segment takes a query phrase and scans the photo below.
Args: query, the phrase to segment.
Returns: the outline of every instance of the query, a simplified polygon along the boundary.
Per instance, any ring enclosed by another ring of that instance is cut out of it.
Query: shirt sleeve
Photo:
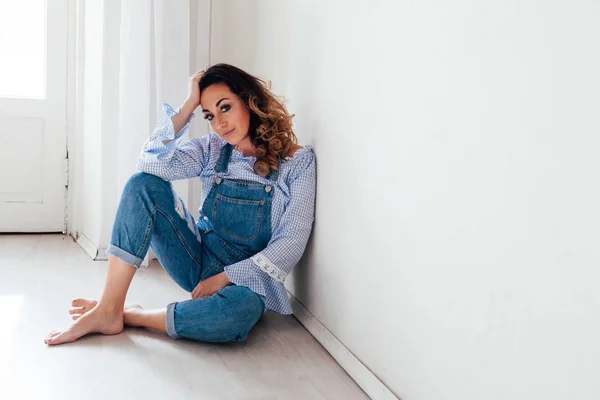
[[[179,106],[175,111],[169,104],[164,104],[157,126],[144,144],[140,155],[137,161],[137,168],[141,171],[157,176],[168,181],[197,177],[207,164],[210,153],[210,141],[208,135],[201,138],[195,138],[180,145],[181,138],[188,130],[191,122],[196,114],[192,114],[182,129],[176,135],[171,118],[180,111]]]
[[[267,274],[272,278],[283,283],[285,278],[299,261],[303,254],[311,232],[314,219],[316,180],[316,164],[313,152],[309,160],[304,162],[300,172],[290,185],[289,190],[290,198],[278,227],[274,231],[267,247],[260,252],[249,258],[228,266],[224,268],[229,280],[236,285],[255,287],[260,279],[260,275]]]

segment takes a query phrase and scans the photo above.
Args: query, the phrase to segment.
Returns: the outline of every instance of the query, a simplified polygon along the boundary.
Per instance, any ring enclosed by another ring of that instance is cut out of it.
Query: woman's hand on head
[[[200,102],[200,98],[199,81],[201,77],[205,71],[203,68],[202,70],[198,71],[193,75],[188,78],[188,96],[185,102],[191,104],[195,108],[199,106]]]

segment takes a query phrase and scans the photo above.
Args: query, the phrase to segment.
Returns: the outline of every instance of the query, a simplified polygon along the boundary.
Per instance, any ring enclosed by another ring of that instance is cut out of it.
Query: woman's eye
[[[205,115],[204,118],[205,119],[209,121],[212,120],[213,116],[209,114],[207,115]]]
[[[221,107],[221,111],[223,112],[227,112],[231,107],[228,105],[224,105]]]

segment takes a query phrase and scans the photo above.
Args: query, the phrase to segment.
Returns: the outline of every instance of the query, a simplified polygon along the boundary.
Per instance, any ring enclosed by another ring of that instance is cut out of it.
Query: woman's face
[[[213,84],[204,89],[201,94],[200,103],[205,119],[209,120],[212,128],[217,135],[232,145],[236,145],[242,141],[248,134],[250,122],[250,115],[249,111],[238,96],[231,92],[227,85],[220,83],[218,84]]]

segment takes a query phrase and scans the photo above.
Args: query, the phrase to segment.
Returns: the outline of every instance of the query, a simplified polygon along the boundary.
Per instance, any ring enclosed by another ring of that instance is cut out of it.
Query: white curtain
[[[119,95],[119,132],[117,162],[117,194],[119,198],[128,178],[136,172],[135,164],[142,145],[154,127],[163,103],[170,103],[174,108],[184,101],[187,94],[187,78],[194,72],[209,65],[210,24],[210,0],[121,0]],[[198,204],[190,204],[189,200],[198,197],[190,195],[190,181],[179,181],[173,185],[181,198],[188,202],[190,210],[197,208]],[[201,122],[193,125],[189,136],[196,137],[205,134],[206,126]],[[142,265],[147,265],[149,258],[154,256],[150,253]]]

